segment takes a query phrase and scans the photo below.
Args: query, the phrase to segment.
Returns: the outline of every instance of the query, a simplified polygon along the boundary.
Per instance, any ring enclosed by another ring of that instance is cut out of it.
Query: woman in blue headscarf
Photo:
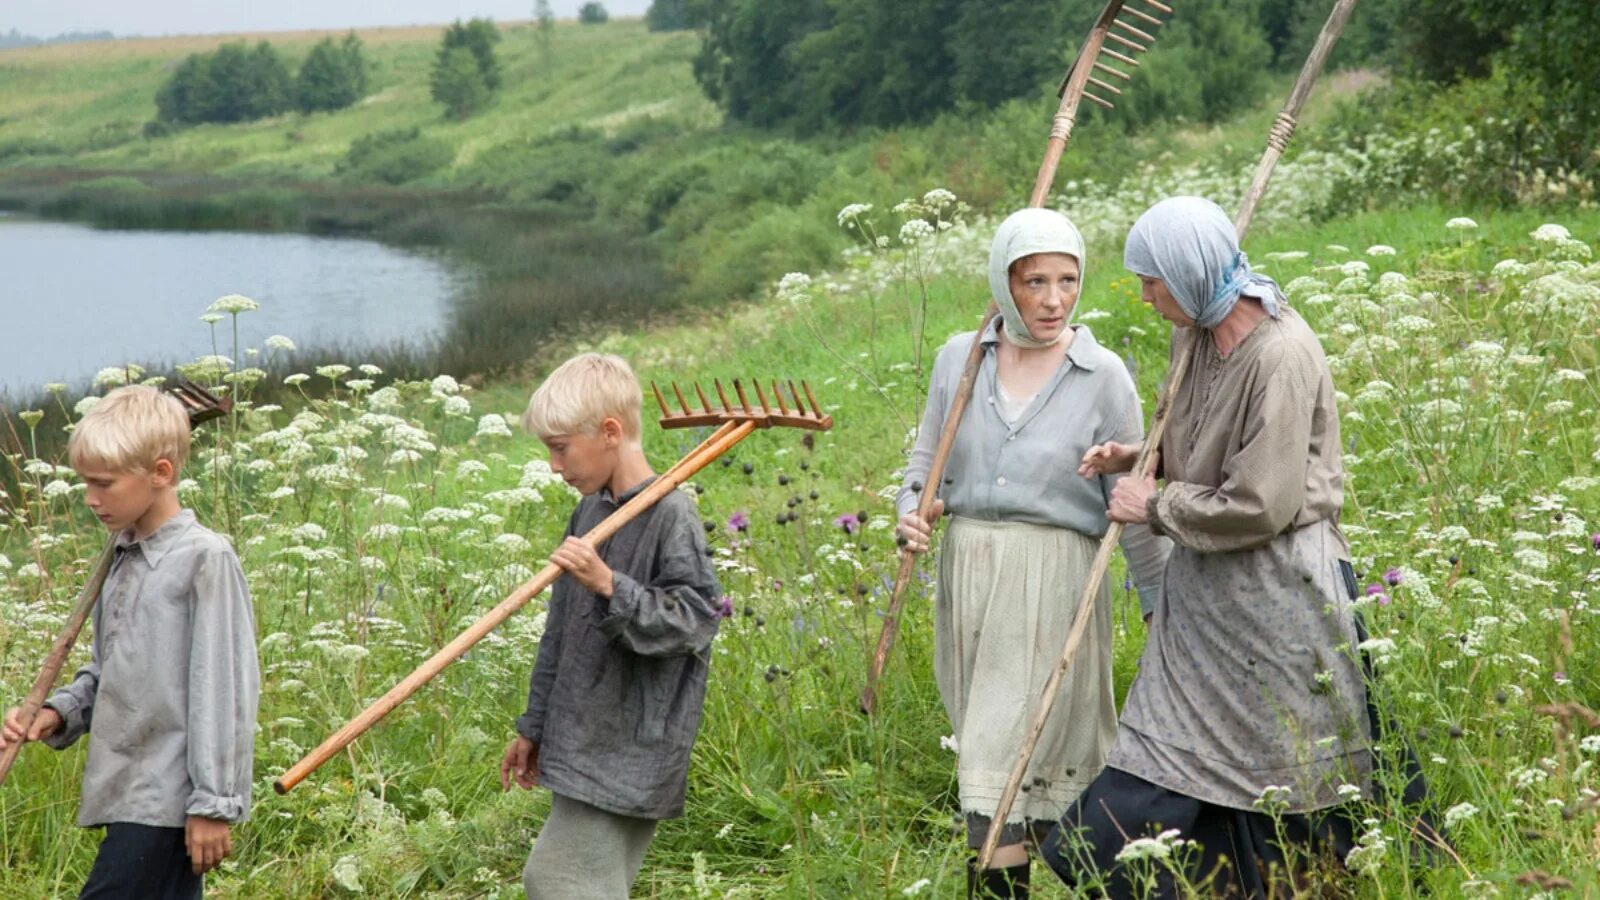
[[[1001,315],[980,335],[960,333],[944,344],[931,373],[928,400],[899,499],[900,535],[916,553],[931,547],[931,524],[916,513],[920,490],[939,490],[933,521],[948,507],[952,517],[940,547],[937,581],[935,675],[958,746],[958,787],[971,848],[980,847],[992,826],[1003,829],[993,868],[969,874],[969,896],[1026,897],[1029,867],[1028,844],[1052,826],[1098,771],[1115,735],[1116,711],[1112,690],[1110,602],[1103,592],[1078,661],[1060,688],[1051,723],[1030,763],[1026,792],[1018,797],[1006,823],[990,821],[1019,753],[1035,705],[1068,633],[1101,536],[1109,528],[1105,508],[1120,475],[1084,479],[1074,469],[1093,444],[1142,440],[1142,417],[1133,381],[1117,355],[1098,344],[1088,327],[1072,325],[1085,263],[1083,241],[1069,220],[1053,210],[1029,209],[1012,214],[998,229],[990,251],[989,282]],[[975,336],[984,352],[969,408],[956,434],[942,485],[923,487],[940,432]],[[1137,525],[1125,531],[1122,546],[1145,609],[1153,609],[1170,544]]]
[[[1108,514],[1115,521],[1146,524],[1175,542],[1152,629],[1106,767],[1045,842],[1044,858],[1072,884],[1099,876],[1113,898],[1136,895],[1119,855],[1127,842],[1173,829],[1202,848],[1189,873],[1205,893],[1264,897],[1285,886],[1275,881],[1295,865],[1296,847],[1329,846],[1341,857],[1353,846],[1350,820],[1332,813],[1354,786],[1370,797],[1370,730],[1354,609],[1355,582],[1339,520],[1343,486],[1338,419],[1330,370],[1317,338],[1270,279],[1252,272],[1228,216],[1210,200],[1182,196],[1161,202],[1138,219],[1127,240],[1124,265],[1141,279],[1143,299],[1177,328],[1173,350],[1196,340],[1189,371],[1172,403],[1159,453],[1166,483],[1125,477],[1113,491]],[[1081,471],[1096,475],[1130,469],[1139,447],[1112,443],[1089,451]],[[1180,888],[1167,876],[1161,890],[1175,896]]]

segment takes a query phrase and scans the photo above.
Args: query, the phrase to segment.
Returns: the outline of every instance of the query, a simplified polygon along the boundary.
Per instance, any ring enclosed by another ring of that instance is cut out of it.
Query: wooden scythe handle
[[[32,725],[55,683],[84,625],[92,612],[114,560],[116,548],[116,538],[113,534],[104,548],[90,577],[81,590],[74,607],[19,710],[20,721],[25,735]],[[3,784],[24,743],[20,741],[9,745],[0,755],[0,784]]]
[[[1059,663],[1049,677],[1017,761],[999,803],[976,864],[981,868],[988,868],[999,841],[1003,825],[1010,812],[1055,701],[1061,681],[1070,668],[1087,629],[1090,615],[1114,548],[1124,529],[1120,523],[1112,523],[1101,543],[1090,578],[1085,586]],[[1356,0],[1338,0],[1294,86],[1289,99],[1272,126],[1268,144],[1234,224],[1242,241],[1276,164],[1286,146],[1299,113],[1345,25]],[[1195,348],[1205,337],[1204,330],[1195,328],[1184,342],[1156,411],[1155,419],[1134,470],[1134,477],[1144,478],[1153,473],[1154,450],[1160,446],[1172,403],[1185,380]]]
[[[406,677],[274,781],[274,789],[280,794],[286,793],[375,724],[483,638],[556,581],[564,572],[552,562],[457,636]],[[750,434],[757,427],[755,422],[724,423],[713,435],[629,501],[582,536],[598,545]]]

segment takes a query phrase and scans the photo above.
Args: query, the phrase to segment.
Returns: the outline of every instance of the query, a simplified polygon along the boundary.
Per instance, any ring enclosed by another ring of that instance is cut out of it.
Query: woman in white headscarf
[[[932,521],[947,510],[953,518],[943,537],[938,565],[935,675],[958,742],[958,786],[971,848],[981,847],[1019,751],[1037,699],[1059,656],[1101,536],[1107,531],[1106,507],[1119,475],[1085,479],[1075,472],[1078,460],[1095,444],[1142,440],[1142,414],[1133,382],[1118,356],[1098,344],[1087,326],[1073,325],[1085,263],[1083,240],[1068,219],[1053,210],[1029,209],[1014,213],[999,228],[991,248],[989,282],[1001,314],[980,337],[985,350],[970,406],[956,435],[942,485],[922,486],[975,333],[956,334],[941,350],[932,370],[929,397],[899,499],[900,535],[914,552],[929,549],[932,523],[916,515],[920,490],[939,490]],[[1032,759],[1026,785],[1006,822],[992,870],[969,872],[969,896],[1026,896],[1029,866],[1028,844],[1060,816],[1100,769],[1115,733],[1109,596],[1102,594],[1077,662],[1060,689],[1051,723]],[[1145,611],[1155,608],[1169,543],[1137,525],[1127,530],[1121,543]]]
[[[1192,888],[1220,896],[1276,897],[1285,871],[1304,861],[1298,850],[1329,847],[1341,856],[1352,847],[1351,822],[1335,812],[1352,784],[1370,798],[1370,722],[1354,612],[1355,582],[1338,519],[1343,497],[1339,425],[1330,370],[1315,334],[1287,304],[1274,281],[1251,271],[1230,219],[1211,201],[1183,196],[1158,203],[1140,218],[1128,236],[1124,265],[1142,280],[1144,300],[1179,329],[1174,348],[1198,337],[1189,371],[1172,403],[1160,451],[1165,483],[1127,477],[1114,488],[1108,513],[1112,520],[1148,526],[1175,541],[1161,599],[1107,766],[1046,841],[1042,854],[1058,875],[1086,890],[1092,879],[1111,897],[1147,896],[1144,885],[1133,884],[1119,855],[1128,841],[1175,829],[1201,848],[1189,874],[1201,884],[1184,887],[1163,876],[1161,896],[1178,896]],[[1138,445],[1114,443],[1088,453],[1082,471],[1095,477],[1131,469]]]

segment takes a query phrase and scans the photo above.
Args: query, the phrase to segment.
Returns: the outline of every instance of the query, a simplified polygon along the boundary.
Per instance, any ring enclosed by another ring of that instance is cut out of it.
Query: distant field
[[[466,122],[448,122],[428,93],[428,74],[442,25],[357,30],[373,63],[373,91],[357,107],[329,114],[290,114],[241,125],[203,126],[151,141],[142,136],[142,126],[155,115],[154,96],[169,71],[187,55],[235,41],[271,40],[294,70],[313,43],[334,32],[317,31],[131,39],[0,51],[0,167],[30,166],[185,170],[227,175],[327,176],[355,138],[380,129],[417,125],[458,148],[457,168],[500,146],[521,144],[567,127],[614,129],[637,117],[671,118],[683,131],[714,127],[721,116],[695,85],[689,64],[699,42],[692,33],[652,34],[639,21],[617,21],[601,26],[557,25],[548,54],[540,47],[534,26],[505,22],[499,51],[505,84],[490,109]]]

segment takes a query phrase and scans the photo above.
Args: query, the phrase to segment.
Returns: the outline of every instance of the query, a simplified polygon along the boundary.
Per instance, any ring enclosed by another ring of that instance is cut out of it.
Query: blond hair
[[[542,439],[578,433],[596,434],[607,417],[616,418],[621,424],[626,438],[638,440],[642,432],[641,415],[642,394],[640,384],[629,364],[619,356],[585,353],[569,359],[551,373],[533,394],[521,420],[524,429]]]
[[[169,459],[175,472],[181,471],[189,456],[191,440],[188,416],[182,404],[175,398],[149,386],[136,385],[118,388],[105,396],[77,423],[69,441],[69,461],[78,470],[105,470],[115,472],[151,472],[159,459]]]

